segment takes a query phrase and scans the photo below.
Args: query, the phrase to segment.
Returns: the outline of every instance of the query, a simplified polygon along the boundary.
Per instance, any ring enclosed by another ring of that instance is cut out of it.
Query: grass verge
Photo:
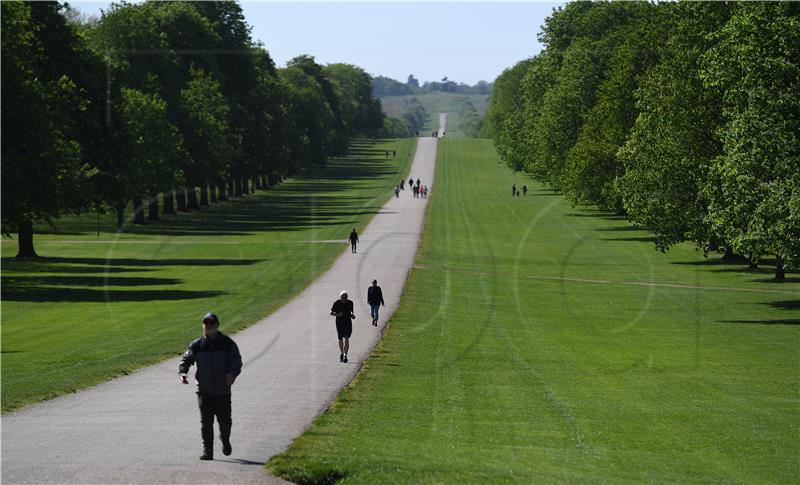
[[[440,142],[436,180],[417,263],[385,335],[360,372],[326,412],[286,452],[271,459],[268,468],[279,476],[306,483],[337,476],[348,483],[587,483],[700,482],[797,483],[800,479],[800,275],[793,273],[782,283],[775,283],[768,262],[764,270],[748,271],[743,263],[704,257],[688,244],[660,254],[648,236],[614,214],[572,207],[560,196],[506,169],[487,140],[450,139]],[[530,187],[527,197],[511,198],[511,183]]]
[[[343,249],[351,228],[362,229],[392,194],[392,187],[407,175],[415,148],[415,138],[382,142],[355,142],[347,157],[330,161],[325,172],[303,175],[286,181],[278,187],[140,227],[131,226],[122,234],[114,233],[115,221],[111,213],[101,219],[101,234],[97,238],[94,214],[58,219],[56,227],[35,235],[36,248],[42,258],[30,262],[5,256],[16,252],[16,240],[2,241],[2,411],[6,411],[88,386],[178,354],[199,331],[199,317],[211,309],[221,317],[223,330],[231,333],[267,315],[300,291],[331,265]],[[397,149],[397,159],[386,158],[385,150]]]

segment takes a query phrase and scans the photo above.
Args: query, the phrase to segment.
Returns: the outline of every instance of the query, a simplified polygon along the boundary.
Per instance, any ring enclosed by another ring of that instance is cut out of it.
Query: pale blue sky
[[[473,84],[479,80],[492,81],[503,70],[518,61],[536,54],[541,49],[536,37],[540,27],[553,8],[566,2],[508,3],[390,3],[386,2],[340,3],[278,3],[246,0],[242,5],[254,39],[262,41],[279,67],[298,54],[311,54],[321,63],[345,62],[357,65],[374,75],[383,75],[403,81],[412,73],[421,81],[438,80],[447,75],[451,80]],[[88,14],[99,14],[101,8],[107,8],[110,2],[90,2],[74,1],[70,4]]]

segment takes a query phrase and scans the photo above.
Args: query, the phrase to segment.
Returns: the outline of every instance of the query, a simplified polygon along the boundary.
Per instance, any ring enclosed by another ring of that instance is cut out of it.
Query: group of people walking
[[[512,196],[517,196],[517,197],[521,195],[526,196],[527,194],[528,189],[526,185],[523,185],[521,190],[517,190],[516,184],[512,184]]]
[[[412,176],[408,182],[410,189],[411,187],[412,193],[414,198],[427,198],[428,192],[428,185],[421,185],[421,181],[418,177],[416,184]],[[405,179],[401,183],[395,186],[394,191],[396,198],[399,198],[400,191],[404,191]]]

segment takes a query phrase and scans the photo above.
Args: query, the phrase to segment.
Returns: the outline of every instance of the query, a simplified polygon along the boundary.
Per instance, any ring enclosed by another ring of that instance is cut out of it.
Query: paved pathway
[[[350,254],[349,246],[330,269],[298,296],[269,317],[235,335],[245,366],[233,389],[233,455],[225,458],[216,439],[216,461],[203,463],[197,459],[202,449],[194,385],[179,385],[177,377],[178,357],[89,389],[2,416],[2,483],[280,483],[266,473],[263,465],[268,458],[285,450],[353,377],[380,336],[387,317],[396,309],[407,275],[414,262],[423,223],[426,199],[413,199],[409,189],[387,202],[361,235],[357,255]],[[347,289],[355,303],[355,320],[348,365],[339,363],[334,322],[328,311],[341,289]],[[437,140],[420,137],[410,175],[432,188]],[[365,291],[374,277],[382,287],[386,302],[378,328],[371,326]],[[221,315],[223,332],[225,315]]]

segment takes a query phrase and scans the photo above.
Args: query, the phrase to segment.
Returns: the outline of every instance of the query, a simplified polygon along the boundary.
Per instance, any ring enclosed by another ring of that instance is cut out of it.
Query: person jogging
[[[347,354],[349,349],[349,339],[352,333],[352,319],[356,318],[353,312],[353,302],[348,299],[347,289],[340,292],[340,298],[333,302],[330,313],[330,315],[336,317],[336,326],[338,342],[340,353],[339,361],[344,363],[348,362]]]
[[[357,244],[359,241],[358,235],[355,228],[353,228],[353,229],[349,236],[349,240],[351,244],[351,250],[352,254],[356,254],[357,252],[356,247],[357,249]]]
[[[216,314],[209,312],[202,319],[203,336],[192,341],[181,358],[178,369],[180,382],[185,385],[189,383],[187,375],[191,366],[196,363],[197,369],[195,374],[198,401],[201,417],[201,433],[203,445],[201,460],[213,460],[213,451],[214,431],[213,426],[215,415],[219,426],[223,454],[227,456],[232,453],[230,438],[232,425],[231,410],[231,387],[241,372],[242,362],[238,347],[232,339],[219,331],[219,320]]]
[[[372,280],[372,286],[368,287],[367,296],[367,301],[371,310],[372,325],[376,327],[379,317],[379,307],[386,304],[383,299],[381,287],[377,285],[377,280]]]

